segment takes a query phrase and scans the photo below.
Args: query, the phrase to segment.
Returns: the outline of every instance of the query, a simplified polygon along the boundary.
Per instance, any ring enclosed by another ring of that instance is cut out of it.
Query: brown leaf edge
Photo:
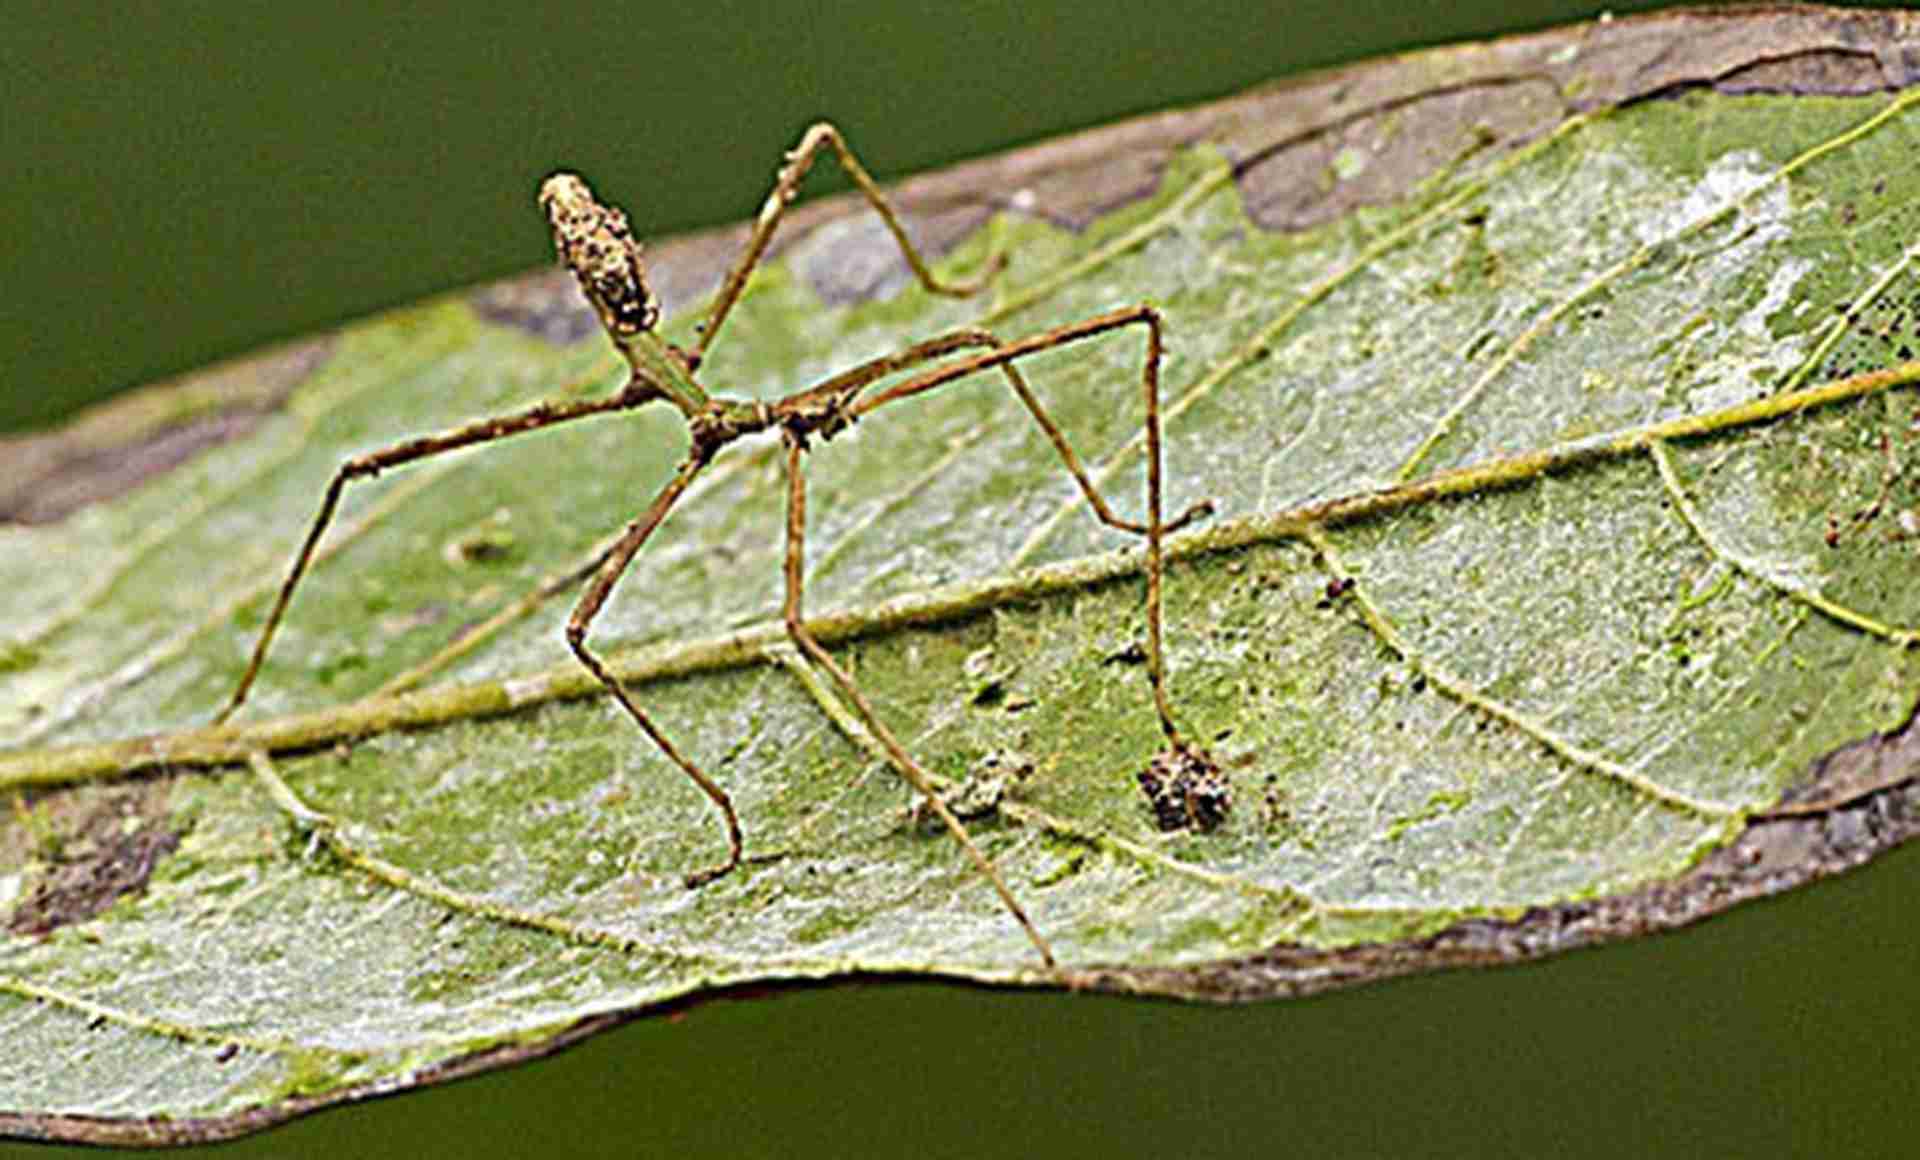
[[[920,176],[897,187],[914,227],[936,250],[957,241],[995,211],[1034,214],[1071,228],[1152,193],[1173,153],[1206,142],[1227,154],[1251,217],[1267,229],[1300,229],[1337,217],[1357,204],[1392,200],[1471,150],[1489,156],[1515,148],[1580,110],[1671,96],[1688,89],[1848,96],[1906,88],[1920,71],[1920,14],[1796,5],[1755,5],[1667,11],[1407,54],[1299,77],[1209,104],[1150,115]],[[1689,925],[1737,905],[1854,868],[1920,834],[1920,718],[1919,713],[1896,730],[1850,743],[1813,762],[1804,781],[1737,838],[1677,879],[1609,897],[1537,908],[1513,919],[1469,919],[1423,939],[1329,952],[1285,943],[1253,956],[1179,968],[1117,968],[1076,972],[1074,988],[1224,1003],[1304,995],[1431,970],[1516,963]],[[261,413],[326,361],[330,342],[325,337],[249,356],[97,407],[60,432],[0,441],[0,454],[26,466],[0,495],[0,522],[22,519],[23,497],[55,492],[81,498],[34,509],[42,521],[122,492],[251,424],[222,417]],[[699,1003],[790,989],[892,978],[869,974],[833,982],[745,986],[579,1021],[541,1042],[504,1044],[391,1080],[207,1118],[134,1119],[0,1112],[0,1136],[123,1146],[171,1146],[233,1139],[327,1107],[446,1082],[551,1054],[634,1018],[675,1013]],[[561,342],[577,336],[571,287],[545,270],[467,292],[481,316]],[[671,311],[705,294],[744,233],[744,226],[681,237],[653,248],[657,288]],[[1317,177],[1348,139],[1371,139],[1387,117],[1396,119],[1395,147],[1331,197]],[[829,301],[846,301],[887,288],[886,278],[853,288],[832,283],[832,269],[873,268],[844,254],[806,272]],[[790,220],[787,243],[859,208],[844,196],[802,207]],[[885,239],[850,237],[844,244],[862,250]],[[196,425],[183,436],[178,413]]]

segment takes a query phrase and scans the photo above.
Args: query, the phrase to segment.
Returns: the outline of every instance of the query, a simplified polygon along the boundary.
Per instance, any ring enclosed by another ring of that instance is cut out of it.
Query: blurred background
[[[1241,3],[749,4],[712,0],[669,13],[662,5],[380,6],[346,13],[319,6],[8,4],[0,37],[0,254],[0,430],[34,428],[125,387],[416,298],[551,261],[532,193],[542,175],[564,164],[602,181],[649,235],[735,220],[757,208],[781,153],[813,117],[837,120],[881,179],[1362,57],[1584,19],[1594,8],[1551,0]],[[220,1156],[354,1154],[789,1156],[1494,1155],[1619,1156],[1897,1155],[1909,1148],[1920,1073],[1912,1057],[1920,851],[1906,849],[1852,876],[1667,937],[1517,969],[1416,979],[1322,999],[1219,1010],[1113,999],[892,984],[799,991],[639,1022],[549,1061],[427,1093],[324,1114],[227,1149]],[[808,190],[842,186],[830,165]]]
[[[348,13],[324,6],[8,4],[0,37],[0,138],[8,155],[0,171],[0,430],[49,424],[68,409],[129,386],[438,291],[552,262],[533,190],[557,166],[581,169],[627,207],[645,236],[742,219],[757,209],[782,153],[813,118],[833,118],[883,179],[1163,107],[1212,98],[1302,70],[1425,45],[1547,26],[1593,13],[1563,0],[1358,4],[1308,0],[1259,7],[1231,2],[1000,0],[966,5],[865,3],[835,6],[714,0],[699,4],[379,5]],[[808,192],[842,188],[837,168],[825,165]]]

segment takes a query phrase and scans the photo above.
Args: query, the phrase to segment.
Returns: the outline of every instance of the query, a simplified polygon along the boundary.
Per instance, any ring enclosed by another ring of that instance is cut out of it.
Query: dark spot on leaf
[[[363,653],[351,652],[327,661],[316,667],[314,674],[315,679],[323,685],[330,685],[342,676],[368,668],[369,660]]]
[[[39,662],[41,654],[38,649],[28,644],[17,642],[0,643],[0,675],[15,673],[29,669]]]
[[[164,827],[148,808],[150,796],[157,805],[159,792],[141,789],[100,798],[85,815],[52,815],[53,833],[46,844],[55,850],[42,873],[8,920],[7,929],[14,934],[39,935],[91,918],[107,909],[120,897],[143,889],[159,861],[178,847],[179,834]]]
[[[451,565],[457,568],[470,564],[489,564],[504,561],[514,556],[519,540],[508,528],[497,526],[486,526],[460,535],[449,541],[443,549],[443,557]]]
[[[1137,779],[1154,815],[1156,826],[1163,832],[1191,829],[1204,833],[1215,829],[1225,821],[1231,809],[1231,784],[1228,775],[1207,751],[1186,745],[1175,745],[1157,755]]]

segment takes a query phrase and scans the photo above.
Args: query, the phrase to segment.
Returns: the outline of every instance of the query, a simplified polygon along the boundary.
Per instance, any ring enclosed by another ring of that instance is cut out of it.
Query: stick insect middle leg
[[[740,824],[729,795],[702,768],[682,753],[646,714],[618,678],[586,644],[587,631],[632,560],[696,476],[710,460],[710,454],[697,447],[673,478],[660,490],[646,510],[630,524],[600,566],[572,612],[566,628],[566,640],[579,661],[606,687],[650,740],[695,783],[723,815],[730,849],[726,861],[685,875],[686,886],[696,887],[732,871],[741,862],[743,841]]]

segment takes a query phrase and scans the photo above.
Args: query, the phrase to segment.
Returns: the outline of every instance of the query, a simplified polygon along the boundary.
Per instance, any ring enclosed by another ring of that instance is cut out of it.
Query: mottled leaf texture
[[[937,775],[1064,964],[1053,975],[953,842],[913,812],[908,792],[778,630],[783,488],[771,445],[739,446],[703,477],[626,579],[596,632],[664,728],[734,794],[747,830],[747,865],[698,891],[679,882],[725,849],[713,810],[572,663],[560,636],[570,599],[522,599],[579,566],[665,480],[687,444],[665,407],[538,434],[357,483],[240,722],[210,729],[329,472],[346,455],[545,397],[585,398],[618,386],[614,359],[567,279],[556,271],[429,302],[139,396],[53,437],[7,446],[0,556],[0,781],[9,805],[0,835],[0,1127],[29,1136],[148,1142],[228,1136],[311,1108],[533,1056],[635,1012],[736,985],[880,972],[1218,999],[1266,998],[1446,964],[1508,961],[1674,925],[1861,861],[1912,832],[1920,608],[1919,125],[1911,16],[1791,9],[1671,14],[1415,55],[1114,127],[906,184],[908,217],[957,275],[1004,247],[1013,265],[983,299],[934,299],[913,285],[874,216],[844,201],[805,210],[701,372],[717,388],[768,399],[912,339],[971,324],[1014,337],[1143,300],[1166,312],[1169,511],[1210,497],[1220,515],[1176,540],[1167,580],[1167,647],[1176,710],[1224,765],[1189,829],[1138,781],[1160,744],[1144,669],[1140,544],[1097,524],[1018,403],[985,378],[877,414],[813,453],[809,612],[887,720]],[[1028,374],[1126,515],[1141,511],[1137,332],[1033,357]],[[657,246],[655,280],[682,336],[739,232]]]

